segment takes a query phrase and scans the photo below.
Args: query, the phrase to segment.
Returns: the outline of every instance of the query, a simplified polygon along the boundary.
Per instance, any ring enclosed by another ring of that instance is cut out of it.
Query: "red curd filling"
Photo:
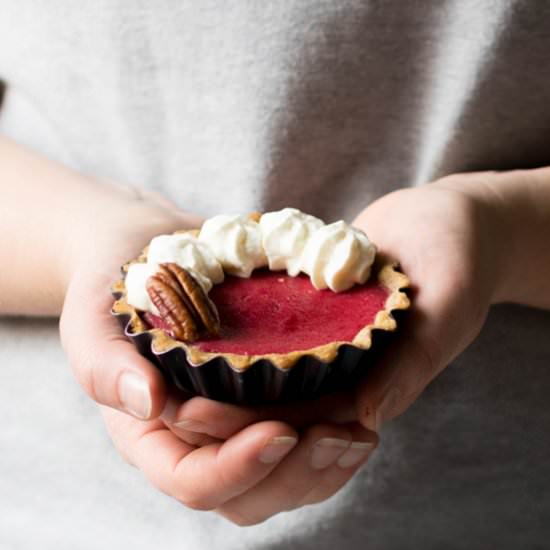
[[[206,352],[233,353],[243,355],[260,355],[272,353],[287,353],[316,347],[335,341],[351,341],[363,327],[373,322],[377,312],[383,308],[389,291],[375,282],[368,281],[365,285],[357,285],[344,292],[336,293],[330,290],[318,290],[313,287],[308,276],[289,277],[285,272],[254,271],[251,278],[226,277],[224,282],[213,287],[209,295],[218,309],[221,323],[220,337],[196,341],[193,345]],[[161,319],[148,313],[145,319],[155,327],[165,329]]]

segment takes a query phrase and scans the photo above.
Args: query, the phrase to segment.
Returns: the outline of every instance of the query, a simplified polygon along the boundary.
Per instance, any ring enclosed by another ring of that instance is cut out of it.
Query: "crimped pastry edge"
[[[398,262],[388,260],[379,254],[372,268],[371,277],[376,277],[377,281],[389,290],[389,294],[382,309],[377,313],[373,322],[360,330],[352,341],[335,341],[313,348],[282,354],[277,353],[258,355],[246,355],[227,353],[204,352],[192,344],[175,340],[159,328],[148,328],[140,317],[136,309],[127,302],[124,280],[125,274],[131,264],[146,261],[147,247],[138,258],[123,265],[122,269],[123,275],[111,288],[113,295],[117,298],[112,307],[112,314],[117,317],[124,316],[129,318],[124,328],[125,334],[132,339],[147,332],[151,337],[151,352],[156,356],[164,354],[180,347],[185,353],[188,363],[193,367],[198,367],[216,358],[223,358],[232,370],[239,372],[244,372],[257,362],[266,360],[278,369],[285,370],[291,369],[303,356],[310,356],[326,364],[335,360],[342,345],[350,345],[362,350],[371,349],[373,330],[394,332],[398,326],[392,312],[399,310],[407,310],[410,306],[410,300],[404,290],[410,287],[410,282],[407,276],[400,271]]]

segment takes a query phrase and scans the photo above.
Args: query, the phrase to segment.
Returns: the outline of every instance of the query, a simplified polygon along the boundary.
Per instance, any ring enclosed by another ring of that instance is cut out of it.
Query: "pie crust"
[[[286,353],[274,353],[263,355],[248,355],[206,352],[191,344],[176,340],[159,328],[152,328],[143,321],[138,311],[127,302],[124,279],[130,265],[137,262],[146,263],[148,246],[138,258],[122,266],[122,277],[111,288],[115,300],[111,312],[120,321],[126,335],[136,346],[139,352],[157,366],[171,383],[190,395],[202,395],[211,399],[247,405],[281,402],[315,397],[322,393],[337,391],[351,386],[364,375],[376,362],[380,353],[390,344],[398,324],[394,314],[399,314],[399,322],[410,306],[407,290],[410,286],[409,278],[401,272],[397,262],[378,253],[369,278],[389,290],[383,307],[375,315],[373,322],[363,327],[351,341],[334,341],[318,347]],[[198,235],[198,230],[183,230],[175,232]]]
[[[112,309],[113,315],[128,317],[125,329],[126,334],[131,337],[147,332],[152,336],[151,349],[154,355],[164,354],[176,348],[184,349],[188,363],[193,366],[199,366],[221,355],[234,370],[243,371],[260,360],[267,360],[279,369],[289,369],[304,356],[311,356],[325,363],[329,363],[335,359],[341,346],[345,344],[350,344],[362,350],[368,350],[372,344],[372,334],[374,330],[395,331],[398,326],[392,312],[398,310],[407,310],[410,306],[410,301],[404,290],[410,286],[408,278],[399,271],[397,262],[388,262],[379,256],[373,265],[371,277],[388,290],[388,295],[383,308],[377,313],[373,322],[363,327],[355,336],[352,341],[335,341],[313,348],[285,353],[274,353],[262,355],[244,355],[231,353],[207,352],[192,344],[176,340],[159,328],[150,328],[142,319],[135,308],[127,303],[124,276],[132,262],[146,262],[147,248],[138,259],[122,266],[123,277],[113,285],[112,292],[117,298]]]

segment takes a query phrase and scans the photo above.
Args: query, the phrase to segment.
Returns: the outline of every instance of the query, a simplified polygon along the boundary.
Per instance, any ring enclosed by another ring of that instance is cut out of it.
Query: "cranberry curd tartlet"
[[[122,266],[123,277],[112,289],[116,299],[112,311],[121,321],[126,334],[137,346],[140,351],[163,371],[169,381],[184,391],[220,400],[241,403],[263,403],[315,396],[321,392],[339,389],[363,375],[370,366],[385,334],[395,331],[397,325],[393,312],[409,308],[409,299],[404,291],[410,283],[395,263],[385,263],[376,256],[376,249],[364,232],[341,221],[329,224],[291,207],[279,211],[247,215],[220,215],[206,220],[201,229],[185,231],[155,237],[139,257]]]

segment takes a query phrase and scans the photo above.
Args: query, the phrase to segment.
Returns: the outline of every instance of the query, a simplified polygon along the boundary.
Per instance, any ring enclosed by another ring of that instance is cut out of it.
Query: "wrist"
[[[151,193],[103,183],[46,158],[0,135],[0,164],[2,168],[2,179],[0,183],[0,220],[4,237],[0,251],[0,261],[7,266],[5,275],[0,280],[0,314],[39,315],[59,315],[69,283],[76,271],[83,265],[101,265],[128,260],[124,255],[147,243],[155,231],[159,233],[186,226],[190,221],[165,199]],[[142,229],[141,233],[133,228],[136,223]],[[144,231],[143,226],[148,224],[151,228]]]
[[[489,244],[488,255],[495,264],[496,270],[494,290],[491,303],[512,302],[535,307],[550,308],[550,294],[548,284],[550,277],[550,264],[548,252],[548,235],[550,235],[550,167],[530,170],[518,170],[503,172],[487,172],[464,174],[443,178],[439,183],[466,193],[481,205],[484,212],[485,222],[490,228],[491,238]]]
[[[434,183],[435,186],[460,193],[470,201],[473,212],[472,216],[476,229],[476,251],[474,255],[477,261],[478,267],[476,271],[482,279],[481,283],[484,288],[489,304],[495,304],[506,300],[510,277],[510,260],[513,256],[511,251],[514,235],[501,195],[494,186],[494,178],[498,177],[496,173],[487,172],[471,174],[467,173],[448,176]]]

